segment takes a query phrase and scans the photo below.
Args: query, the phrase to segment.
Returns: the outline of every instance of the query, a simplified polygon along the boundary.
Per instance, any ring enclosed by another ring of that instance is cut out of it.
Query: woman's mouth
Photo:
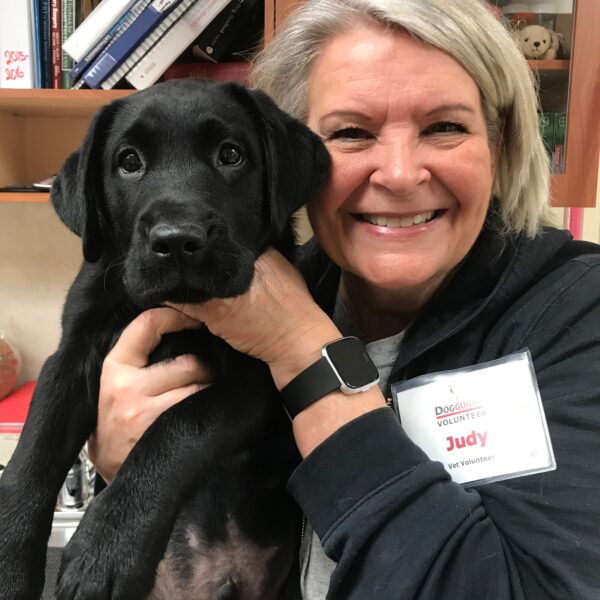
[[[397,217],[367,214],[356,215],[359,219],[377,226],[393,229],[406,228],[412,227],[416,225],[424,224],[434,219],[442,211],[428,211],[413,215],[401,217]]]

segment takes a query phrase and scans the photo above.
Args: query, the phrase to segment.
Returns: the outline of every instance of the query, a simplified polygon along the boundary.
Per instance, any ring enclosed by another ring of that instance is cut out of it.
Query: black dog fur
[[[42,368],[26,423],[15,452],[0,481],[0,598],[14,600],[37,599],[42,592],[46,551],[57,494],[82,445],[95,428],[100,373],[103,360],[125,326],[143,310],[167,302],[196,302],[243,293],[252,281],[255,258],[272,245],[293,261],[292,213],[317,192],[328,174],[329,157],[319,138],[283,112],[264,94],[233,84],[185,80],[159,85],[107,105],[96,115],[80,149],[67,160],[50,194],[59,218],[82,239],[85,262],[69,292],[63,313],[61,345]],[[150,363],[189,353],[197,354],[214,371],[214,384],[168,410],[149,428],[108,487],[93,500],[64,554],[57,592],[59,600],[139,599],[262,600],[291,597],[297,585],[289,576],[296,549],[298,513],[284,486],[298,458],[290,428],[266,365],[238,353],[203,329],[164,336]]]

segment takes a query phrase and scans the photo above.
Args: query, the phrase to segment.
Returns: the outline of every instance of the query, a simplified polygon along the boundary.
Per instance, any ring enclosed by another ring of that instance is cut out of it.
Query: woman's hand
[[[198,322],[171,308],[158,308],[144,312],[128,325],[121,335],[117,343],[104,360],[100,383],[97,429],[89,441],[90,457],[100,475],[108,482],[112,480],[131,450],[149,426],[168,408],[192,394],[210,385],[212,374],[192,355],[183,355],[171,361],[159,363],[146,367],[150,353],[156,348],[164,334],[201,326]]]
[[[205,324],[213,334],[225,340],[238,351],[262,360],[270,366],[276,385],[281,389],[297,374],[317,359],[324,344],[342,336],[339,330],[313,300],[300,273],[277,250],[269,249],[256,262],[255,275],[249,290],[245,294],[232,298],[211,300],[201,304],[173,305],[176,309]]]
[[[177,309],[202,322],[216,335],[224,339],[237,350],[261,359],[269,365],[276,385],[280,390],[299,373],[320,358],[323,345],[340,337],[341,333],[326,314],[320,309],[311,296],[299,272],[277,251],[269,249],[255,263],[255,276],[248,292],[232,299],[217,299],[195,305],[176,305]],[[372,388],[361,394],[347,396],[341,392],[330,393],[297,415],[293,424],[295,439],[302,456],[306,456],[317,446],[338,429],[353,419],[365,413],[386,406],[379,388]]]

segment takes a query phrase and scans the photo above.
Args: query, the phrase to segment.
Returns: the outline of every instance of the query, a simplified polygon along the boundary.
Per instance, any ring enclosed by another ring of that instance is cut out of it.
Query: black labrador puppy
[[[255,259],[271,245],[293,260],[294,241],[291,214],[319,190],[329,171],[329,156],[319,138],[303,125],[282,112],[265,94],[234,84],[184,80],[162,84],[108,104],[95,117],[80,149],[67,160],[51,192],[53,204],[63,222],[82,239],[85,262],[68,294],[63,315],[61,345],[43,366],[20,442],[0,481],[0,598],[14,600],[38,598],[42,591],[46,550],[57,493],[84,442],[95,428],[101,364],[122,330],[140,312],[168,301],[189,303],[242,294],[252,282]],[[192,352],[213,369],[214,384],[168,410],[153,424],[132,451],[113,482],[94,499],[65,551],[58,586],[59,599],[134,599],[263,600],[291,596],[284,584],[290,571],[297,544],[298,513],[285,489],[286,480],[298,459],[290,427],[265,364],[238,353],[203,328],[165,336],[151,358],[151,363]]]

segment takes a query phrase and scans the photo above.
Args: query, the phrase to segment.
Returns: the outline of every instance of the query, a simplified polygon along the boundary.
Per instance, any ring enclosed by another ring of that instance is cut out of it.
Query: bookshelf
[[[26,185],[45,178],[57,172],[67,158],[79,145],[86,131],[92,116],[100,107],[115,99],[135,92],[135,90],[68,90],[46,89],[0,89],[0,187]],[[49,194],[42,193],[0,192],[0,203],[41,203],[49,201]],[[272,38],[275,27],[276,0],[259,0],[264,2],[264,39],[266,44]]]
[[[124,90],[14,90],[2,89],[0,93],[0,186],[22,184],[44,178],[56,171],[81,140],[92,115],[99,107],[115,98],[132,92]],[[600,104],[597,99],[598,81],[600,69],[600,43],[595,26],[600,20],[600,3],[596,0],[575,0],[572,54],[571,60],[529,61],[541,80],[551,82],[562,79],[568,88],[565,110],[568,118],[564,173],[552,176],[552,190],[553,204],[558,207],[592,207],[596,205],[596,191],[600,142]],[[301,0],[264,0],[264,21],[265,43],[269,42],[276,28]],[[42,202],[47,200],[47,194],[6,193],[0,193],[0,202]]]

